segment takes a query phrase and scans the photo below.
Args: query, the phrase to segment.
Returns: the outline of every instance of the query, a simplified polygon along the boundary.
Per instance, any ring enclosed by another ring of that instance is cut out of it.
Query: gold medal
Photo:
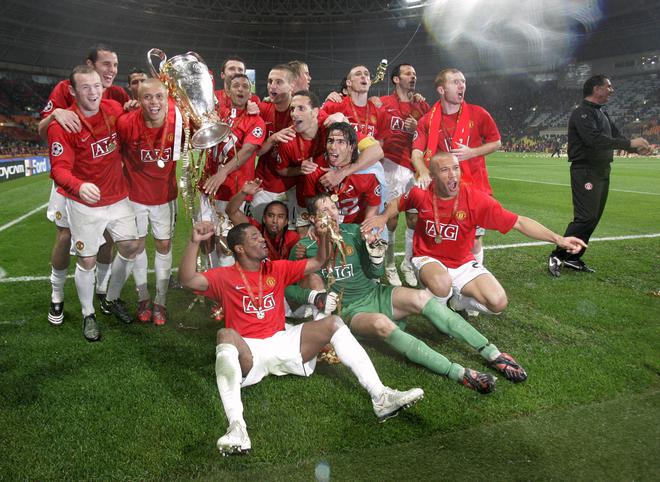
[[[257,318],[260,319],[260,320],[265,318],[265,314],[264,311],[260,310],[258,311],[257,312]]]
[[[334,193],[330,196],[330,198],[333,203],[337,203],[339,199],[338,195]]]
[[[434,240],[436,244],[440,244],[442,241],[442,236],[440,235],[436,235],[434,239]]]

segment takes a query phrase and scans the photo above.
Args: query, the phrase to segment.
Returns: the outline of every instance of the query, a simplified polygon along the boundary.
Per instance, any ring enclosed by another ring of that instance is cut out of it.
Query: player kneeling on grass
[[[237,225],[228,232],[227,242],[237,262],[232,266],[212,269],[202,273],[196,272],[196,258],[200,243],[213,235],[214,228],[211,222],[199,222],[194,225],[191,239],[187,246],[180,264],[179,277],[181,284],[223,304],[225,313],[226,327],[218,331],[216,353],[216,378],[220,395],[229,424],[227,433],[216,444],[223,454],[243,453],[251,449],[251,443],[246,430],[240,393],[241,388],[258,383],[267,374],[311,376],[315,367],[316,356],[327,343],[332,343],[343,363],[349,367],[372,398],[374,412],[381,421],[396,415],[399,410],[409,407],[423,397],[423,392],[419,387],[401,393],[383,385],[367,354],[337,315],[289,327],[285,327],[284,306],[284,287],[320,269],[327,257],[327,234],[321,229],[317,231],[320,247],[315,258],[296,261],[283,260],[271,261],[267,259],[267,245],[261,233],[255,226],[246,223]]]
[[[444,303],[449,299],[450,306],[456,311],[473,310],[486,314],[499,314],[506,308],[508,301],[504,289],[493,275],[477,261],[471,251],[477,226],[487,229],[495,229],[504,234],[514,229],[533,239],[551,242],[574,253],[587,245],[576,237],[562,237],[532,219],[511,212],[505,209],[493,198],[472,186],[461,183],[461,173],[458,159],[450,153],[438,152],[430,161],[431,184],[426,188],[414,187],[405,195],[391,201],[384,214],[365,220],[362,226],[363,231],[370,231],[374,228],[382,229],[386,224],[387,220],[401,210],[418,209],[418,221],[414,232],[412,264],[422,284]]]
[[[377,284],[374,280],[382,277],[384,273],[383,261],[386,247],[380,240],[375,241],[372,235],[361,235],[359,226],[350,224],[338,224],[339,214],[337,207],[328,194],[320,194],[311,200],[308,206],[311,221],[316,228],[320,219],[330,219],[336,225],[343,240],[342,244],[345,258],[340,253],[330,256],[332,261],[319,272],[326,281],[329,274],[328,265],[335,280],[331,287],[333,292],[342,294],[342,310],[339,314],[350,323],[350,329],[356,335],[381,339],[404,356],[436,373],[446,376],[480,393],[488,393],[495,389],[495,379],[492,375],[478,372],[454,363],[402,329],[405,325],[392,320],[401,320],[410,315],[424,315],[438,330],[472,346],[485,358],[490,366],[499,371],[508,379],[514,382],[525,381],[526,372],[508,353],[502,353],[481,334],[461,317],[434,298],[428,291],[402,287],[395,287]],[[286,290],[287,298],[301,303],[307,298],[307,292],[299,286],[291,286]],[[318,244],[308,237],[300,241],[309,256],[317,254]]]

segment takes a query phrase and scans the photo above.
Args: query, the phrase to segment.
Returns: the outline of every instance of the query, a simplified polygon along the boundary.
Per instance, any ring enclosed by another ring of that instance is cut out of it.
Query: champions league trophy
[[[177,55],[169,59],[161,49],[153,48],[147,52],[147,64],[152,76],[159,79],[167,86],[169,94],[174,100],[183,117],[185,136],[181,158],[182,172],[179,184],[188,217],[194,222],[200,219],[200,208],[197,192],[197,185],[204,167],[206,156],[206,150],[222,142],[231,132],[231,126],[221,121],[215,110],[217,101],[215,96],[213,79],[206,64],[196,52]],[[194,149],[201,149],[199,156],[190,156],[189,145]],[[221,237],[216,237],[225,253],[229,251]],[[154,66],[152,60],[155,55],[161,60],[157,70]],[[202,268],[202,260],[198,257],[198,269]],[[218,223],[214,221],[217,233]],[[191,126],[194,134],[190,136]]]

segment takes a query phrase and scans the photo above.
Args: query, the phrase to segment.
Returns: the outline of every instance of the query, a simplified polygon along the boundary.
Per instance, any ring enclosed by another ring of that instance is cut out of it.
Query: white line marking
[[[660,238],[660,233],[652,233],[650,234],[615,236],[590,239],[590,242],[611,241],[629,240],[651,238]],[[552,245],[551,243],[545,242],[524,242],[526,243],[504,244],[500,245],[484,246],[484,250],[493,250],[514,248],[523,247]],[[51,276],[21,276],[23,277],[4,278],[0,278],[0,283],[30,282],[35,281],[49,281]],[[404,252],[395,252],[396,257],[400,257],[404,255]],[[178,271],[177,266],[171,269],[173,273]],[[68,279],[73,278],[74,275],[67,275]],[[149,269],[148,272],[153,273],[154,269]]]
[[[37,208],[36,208],[29,212],[4,225],[0,226],[0,232],[1,232],[18,223],[35,213],[40,212],[38,211],[42,210],[48,206],[48,203],[46,203],[41,206]]]
[[[508,178],[503,177],[489,176],[489,179],[494,179],[511,181],[520,182],[532,183],[536,184],[551,185],[567,187],[571,187],[570,184],[558,183],[551,182],[522,179]],[[609,191],[622,192],[629,193],[642,194],[647,195],[660,196],[660,193],[647,192],[630,190],[618,189],[610,188]]]
[[[0,278],[0,283],[28,282],[37,281],[50,281],[50,275],[46,276],[25,276],[9,278]],[[178,272],[178,268],[173,266],[172,270],[172,274]],[[74,275],[72,274],[67,275],[67,279],[73,279]],[[156,272],[152,269],[148,269],[148,273],[152,273]]]

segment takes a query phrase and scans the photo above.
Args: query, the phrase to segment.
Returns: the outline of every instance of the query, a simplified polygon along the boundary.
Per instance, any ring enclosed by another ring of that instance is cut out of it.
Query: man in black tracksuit
[[[613,91],[609,78],[603,75],[597,75],[588,79],[583,86],[584,99],[571,115],[568,128],[568,157],[571,164],[570,170],[574,218],[565,231],[564,236],[575,236],[588,243],[602,215],[608,195],[610,172],[614,149],[621,149],[646,155],[652,151],[649,144],[644,138],[627,139],[622,136],[603,108]],[[578,271],[593,272],[581,259],[585,249],[576,254],[571,254],[556,246],[549,258],[548,269],[553,276],[559,277],[561,265]]]

